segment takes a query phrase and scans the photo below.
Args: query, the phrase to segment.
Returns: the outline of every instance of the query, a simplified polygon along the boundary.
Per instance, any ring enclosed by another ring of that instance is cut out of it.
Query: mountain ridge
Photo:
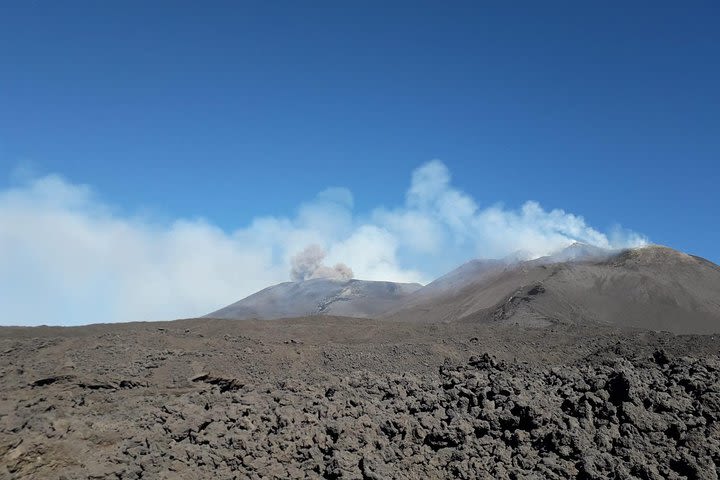
[[[705,259],[658,245],[612,251],[576,242],[554,254],[530,260],[516,260],[511,257],[498,260],[473,259],[425,285],[376,281],[312,279],[301,282],[285,282],[265,289],[208,315],[213,318],[249,319],[272,319],[322,315],[336,315],[404,322],[427,323],[465,322],[504,323],[527,326],[537,326],[581,324],[622,326],[685,333],[714,333],[720,331],[720,267]]]

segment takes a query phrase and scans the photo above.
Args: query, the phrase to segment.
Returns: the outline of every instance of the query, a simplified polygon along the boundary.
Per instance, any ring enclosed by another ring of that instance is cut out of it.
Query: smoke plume
[[[58,175],[24,178],[12,186],[0,185],[0,323],[79,325],[86,323],[169,319],[203,315],[271,285],[287,280],[291,268],[293,280],[324,278],[376,280],[426,283],[473,258],[501,258],[522,250],[529,259],[551,254],[576,242],[607,249],[633,247],[647,243],[645,236],[620,228],[602,233],[580,216],[560,209],[547,210],[533,200],[508,208],[499,203],[485,203],[454,186],[447,165],[437,160],[425,163],[413,171],[403,202],[355,211],[352,192],[339,186],[322,191],[287,215],[254,217],[250,222],[229,231],[201,218],[178,218],[162,221],[147,215],[134,215],[105,202],[90,186],[73,183]],[[353,271],[343,265],[326,266],[327,259],[351,261]]]
[[[291,270],[290,274],[292,281],[301,281],[318,278],[322,278],[338,280],[348,280],[353,278],[353,272],[351,268],[342,263],[337,263],[333,268],[322,264],[327,253],[318,245],[314,244],[308,246],[302,251],[291,258]]]

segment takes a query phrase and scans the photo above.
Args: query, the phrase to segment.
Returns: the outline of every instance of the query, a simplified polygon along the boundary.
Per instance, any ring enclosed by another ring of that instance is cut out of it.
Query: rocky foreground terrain
[[[715,479],[720,468],[720,342],[717,336],[679,336],[645,331],[571,327],[526,329],[458,324],[419,326],[340,318],[314,318],[273,322],[241,322],[197,320],[150,324],[100,325],[78,328],[0,328],[0,478],[149,478],[368,478],[522,478]]]

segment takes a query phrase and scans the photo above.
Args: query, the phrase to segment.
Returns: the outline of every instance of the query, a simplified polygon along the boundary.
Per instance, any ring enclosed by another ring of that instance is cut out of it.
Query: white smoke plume
[[[512,209],[495,204],[484,204],[454,186],[448,167],[437,159],[419,166],[412,174],[404,203],[356,212],[350,190],[330,187],[286,216],[259,217],[229,232],[203,219],[178,218],[170,222],[156,221],[146,215],[127,214],[102,200],[89,186],[72,183],[57,174],[24,179],[13,187],[0,188],[0,324],[44,324],[77,325],[87,323],[169,319],[204,315],[268,286],[286,281],[291,269],[293,279],[326,277],[425,283],[472,258],[499,258],[521,250],[531,258],[552,253],[577,241],[603,248],[633,247],[648,242],[645,237],[621,228],[606,233],[593,228],[583,217],[561,210],[547,210],[532,200]],[[292,257],[309,245],[322,245],[305,250],[299,257]],[[338,261],[352,265],[352,271]]]
[[[337,280],[348,280],[353,278],[353,272],[351,268],[342,263],[338,263],[332,267],[323,265],[323,261],[327,255],[323,248],[316,244],[308,246],[303,250],[291,258],[291,270],[290,275],[292,281],[301,281],[319,278],[323,278]]]

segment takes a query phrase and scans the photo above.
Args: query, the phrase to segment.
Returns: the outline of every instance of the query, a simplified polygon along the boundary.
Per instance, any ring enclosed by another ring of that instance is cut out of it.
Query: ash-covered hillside
[[[659,246],[613,251],[581,244],[574,244],[550,256],[527,261],[513,257],[500,260],[472,260],[427,285],[319,278],[284,283],[270,287],[208,315],[214,318],[237,319],[271,319],[326,315],[383,319],[389,321],[440,323],[463,321],[486,323],[504,323],[527,326],[543,326],[561,324],[613,325],[685,333],[720,333],[720,267],[704,259]]]
[[[301,281],[282,283],[265,289],[235,303],[207,315],[212,318],[237,319],[258,319],[265,320],[316,315],[336,315],[352,317],[375,317],[401,304],[407,296],[422,287],[420,284],[397,283],[391,282],[318,278]]]
[[[570,324],[612,325],[672,331],[678,333],[720,333],[720,267],[704,259],[659,246],[651,246],[617,252],[603,252],[597,249],[572,256],[565,252],[531,261],[508,264],[485,262],[468,274],[465,266],[414,293],[405,304],[382,316],[391,320],[427,322],[470,321],[535,326]],[[453,288],[442,288],[450,279]]]

